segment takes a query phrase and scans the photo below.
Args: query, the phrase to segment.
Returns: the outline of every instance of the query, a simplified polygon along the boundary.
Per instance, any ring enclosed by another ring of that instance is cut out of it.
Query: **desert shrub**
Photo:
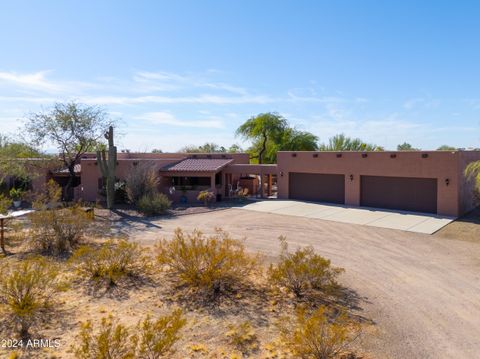
[[[297,249],[293,254],[288,251],[288,245],[285,238],[280,238],[282,248],[279,261],[276,265],[271,265],[268,272],[271,283],[284,288],[292,292],[298,297],[304,296],[305,292],[312,289],[326,291],[337,287],[336,277],[344,270],[331,266],[331,261],[315,253],[313,247],[306,247]]]
[[[161,193],[153,193],[147,194],[142,196],[139,200],[137,204],[137,209],[143,214],[148,216],[152,216],[162,214],[171,206],[171,202],[165,194]]]
[[[19,331],[21,337],[28,337],[31,326],[42,321],[53,304],[52,297],[58,290],[57,271],[55,267],[44,259],[38,258],[33,259],[27,259],[21,262],[13,263],[2,263],[0,270],[2,274],[0,277],[0,301],[3,311]]]
[[[128,198],[131,203],[135,204],[139,201],[142,196],[157,193],[158,189],[159,182],[158,175],[156,172],[156,167],[152,163],[148,163],[142,162],[133,167],[129,173],[125,180],[125,188]]]
[[[171,313],[171,314],[159,317],[156,321],[152,321],[150,316],[140,322],[137,328],[137,333],[136,337],[137,345],[137,358],[153,359],[157,359],[173,352],[172,349],[173,345],[178,341],[180,330],[185,326],[186,322],[182,315],[182,311],[179,308]]]
[[[179,333],[187,321],[183,318],[181,310],[175,310],[170,314],[160,317],[154,321],[149,316],[138,324],[137,328],[127,327],[119,323],[111,315],[101,320],[99,327],[95,332],[91,320],[82,324],[78,344],[73,347],[75,357],[81,359],[157,359],[165,356],[173,352],[172,348],[179,338]]]
[[[92,321],[88,321],[82,324],[82,328],[78,337],[78,344],[74,349],[75,357],[81,359],[132,359],[136,358],[135,353],[135,342],[128,328],[119,323],[111,316],[106,318],[102,318],[99,329],[96,334],[93,331]]]
[[[249,352],[258,348],[258,339],[255,330],[249,321],[246,321],[239,324],[233,324],[228,326],[228,330],[226,336],[230,344],[240,351],[245,354]]]
[[[280,320],[278,325],[281,339],[284,345],[295,357],[317,359],[327,359],[339,357],[360,335],[360,328],[359,324],[354,322],[349,319],[345,312],[340,311],[336,313],[323,306],[308,315],[303,307],[298,310],[294,319],[285,317]]]
[[[8,198],[2,194],[0,194],[0,214],[7,214],[9,208],[12,204],[12,201]]]
[[[72,207],[52,209],[44,209],[33,212],[29,215],[31,223],[29,235],[31,246],[44,253],[57,255],[67,253],[71,251],[79,244],[88,228],[91,224],[91,219],[85,211],[77,205]]]
[[[206,190],[204,190],[199,193],[197,197],[197,200],[204,202],[205,206],[207,206],[207,205],[215,200],[215,195],[213,192]]]
[[[34,194],[32,201],[32,207],[37,210],[43,210],[61,207],[62,188],[51,178],[40,192]]]
[[[235,284],[244,282],[255,268],[257,268],[258,258],[246,253],[242,242],[231,238],[229,234],[218,228],[214,235],[208,236],[197,230],[188,235],[180,229],[176,229],[172,240],[161,240],[157,246],[157,260],[168,272],[172,274],[183,283],[193,288],[202,290],[207,294],[215,296],[230,288]]]
[[[113,241],[108,241],[104,243],[98,248],[90,246],[82,246],[75,251],[70,259],[70,261],[75,267],[78,274],[82,277],[95,282],[106,284],[108,287],[117,285],[120,280],[126,277],[140,277],[148,273],[150,268],[150,261],[145,252],[138,244],[121,240],[116,243]]]

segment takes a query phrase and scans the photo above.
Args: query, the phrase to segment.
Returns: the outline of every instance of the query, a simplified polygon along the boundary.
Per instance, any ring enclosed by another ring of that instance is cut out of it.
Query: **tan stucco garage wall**
[[[281,152],[277,154],[279,198],[285,199],[289,197],[288,189],[289,172],[337,174],[345,174],[345,201],[346,205],[360,206],[360,179],[361,175],[424,178],[437,178],[437,213],[443,215],[457,216],[471,208],[471,204],[467,203],[467,191],[463,189],[465,178],[460,176],[462,161],[469,161],[480,158],[480,152],[444,151],[431,151],[427,152],[414,151],[410,152]]]

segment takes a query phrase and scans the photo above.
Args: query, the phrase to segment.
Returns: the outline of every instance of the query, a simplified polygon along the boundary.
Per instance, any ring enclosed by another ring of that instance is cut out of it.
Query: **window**
[[[210,177],[171,177],[171,181],[172,185],[177,186],[210,186],[211,184]]]

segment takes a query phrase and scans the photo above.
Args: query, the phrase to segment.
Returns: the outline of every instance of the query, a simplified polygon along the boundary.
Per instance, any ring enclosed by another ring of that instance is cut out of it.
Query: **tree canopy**
[[[184,153],[234,153],[243,152],[240,146],[236,144],[232,145],[228,148],[219,145],[215,143],[206,143],[203,145],[197,146],[193,145],[189,145],[182,148],[177,152]]]
[[[6,177],[10,176],[22,179],[26,179],[31,177],[31,173],[25,164],[30,159],[35,158],[35,159],[48,157],[36,148],[20,140],[16,140],[0,134],[0,184]],[[40,164],[37,160],[35,164]]]
[[[276,159],[276,155],[277,151],[288,150],[294,151],[309,150],[316,150],[318,147],[317,142],[319,138],[311,133],[298,130],[290,126],[287,120],[282,116],[276,113],[262,113],[249,119],[237,129],[236,134],[247,140],[251,140],[252,144],[248,151],[254,161],[258,159],[258,163],[274,163]]]
[[[373,144],[367,143],[358,138],[352,138],[348,137],[343,134],[337,134],[329,139],[328,144],[322,144],[318,147],[320,151],[384,151],[383,147]]]
[[[397,145],[397,151],[419,151],[422,149],[416,148],[415,148],[410,144],[406,142],[405,142],[402,144]]]
[[[103,109],[95,106],[89,106],[70,102],[68,103],[56,103],[51,111],[35,113],[29,117],[25,126],[26,132],[29,136],[32,144],[37,146],[48,143],[55,145],[58,149],[60,157],[69,173],[69,180],[65,188],[65,193],[67,195],[75,177],[74,166],[86,152],[93,151],[102,140],[104,135],[112,123],[108,118]]]
[[[437,148],[438,151],[454,151],[458,150],[457,148],[452,146],[447,145],[443,145]]]

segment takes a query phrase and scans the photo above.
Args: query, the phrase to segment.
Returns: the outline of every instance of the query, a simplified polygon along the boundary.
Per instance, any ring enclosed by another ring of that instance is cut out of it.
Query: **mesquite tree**
[[[115,191],[115,173],[117,162],[117,148],[114,144],[113,137],[113,126],[110,126],[108,132],[105,133],[104,136],[108,141],[108,155],[107,157],[105,149],[97,150],[97,161],[103,177],[106,181],[106,188],[107,208],[109,209],[113,208],[114,203]]]
[[[79,163],[81,158],[85,153],[94,149],[112,122],[107,119],[106,113],[101,108],[94,106],[81,105],[74,102],[68,103],[58,103],[54,105],[53,109],[47,112],[40,112],[31,115],[27,121],[26,126],[26,132],[34,145],[49,144],[53,144],[58,148],[60,158],[69,174],[69,178],[64,190],[64,198],[69,200],[69,192],[73,185],[75,178],[75,165]]]

